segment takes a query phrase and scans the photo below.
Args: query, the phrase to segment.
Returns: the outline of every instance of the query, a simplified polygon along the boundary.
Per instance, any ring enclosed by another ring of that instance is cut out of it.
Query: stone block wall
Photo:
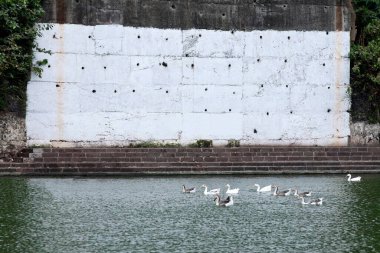
[[[21,117],[14,113],[0,113],[0,160],[9,160],[22,148],[26,146],[26,138],[25,119]]]

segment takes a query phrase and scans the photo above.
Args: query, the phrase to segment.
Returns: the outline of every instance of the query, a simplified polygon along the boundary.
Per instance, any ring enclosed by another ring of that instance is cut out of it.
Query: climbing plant
[[[353,121],[367,121],[371,123],[380,123],[380,0],[353,0],[356,16],[357,35],[351,49],[351,85],[352,117]]]
[[[35,42],[36,36],[41,36],[41,29],[49,29],[45,26],[37,25],[37,21],[41,18],[44,12],[41,5],[41,0],[0,0],[0,111],[8,111],[17,112],[22,114],[25,112],[26,100],[26,86],[32,71],[40,75],[42,71],[41,66],[47,63],[46,59],[33,64],[33,50],[44,51],[37,46]]]

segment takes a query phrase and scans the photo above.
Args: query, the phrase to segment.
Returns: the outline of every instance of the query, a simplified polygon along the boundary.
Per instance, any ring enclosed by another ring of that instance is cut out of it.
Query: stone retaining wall
[[[0,175],[62,176],[117,175],[170,174],[269,174],[288,173],[292,174],[319,173],[344,173],[348,172],[373,173],[380,173],[380,147],[243,147],[239,148],[91,148],[75,148],[60,149],[54,148],[34,149],[20,154],[18,162],[8,163],[0,163]]]
[[[26,136],[25,119],[19,116],[15,113],[0,113],[0,161],[3,160],[7,161],[12,159],[18,151],[26,146]]]

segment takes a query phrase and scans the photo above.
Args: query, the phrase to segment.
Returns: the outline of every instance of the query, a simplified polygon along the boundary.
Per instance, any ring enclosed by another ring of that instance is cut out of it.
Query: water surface
[[[343,174],[323,176],[238,176],[156,177],[112,178],[0,178],[0,252],[190,252],[380,252],[380,175],[365,175],[361,183],[348,183]],[[312,198],[324,197],[324,206],[302,206],[299,200],[294,197],[278,197],[267,194],[258,194],[253,188],[254,182],[262,185],[277,184],[282,189],[298,187],[301,191],[311,190],[313,194]],[[200,186],[205,184],[213,188],[220,187],[224,191],[227,183],[240,188],[240,194],[234,198],[235,203],[232,207],[224,208],[217,207],[213,201],[213,197],[203,195]],[[181,194],[181,185],[196,186],[199,190],[194,194]]]

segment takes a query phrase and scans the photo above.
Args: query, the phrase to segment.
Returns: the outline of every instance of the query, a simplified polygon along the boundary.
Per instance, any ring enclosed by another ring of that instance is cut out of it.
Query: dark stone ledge
[[[350,14],[348,6],[348,0],[231,0],[177,0],[173,1],[161,0],[44,0],[43,4],[46,14],[41,21],[49,23],[65,23],[89,25],[112,24],[118,24],[126,26],[184,29],[235,30],[289,30],[350,31]]]

